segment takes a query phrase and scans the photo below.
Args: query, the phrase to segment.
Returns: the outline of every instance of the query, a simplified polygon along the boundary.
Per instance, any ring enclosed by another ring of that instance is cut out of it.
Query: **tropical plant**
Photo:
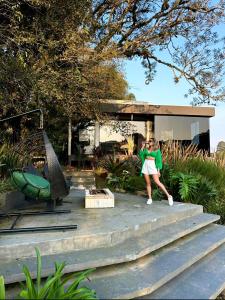
[[[173,174],[171,178],[171,185],[173,188],[173,190],[177,190],[180,197],[183,201],[189,201],[195,198],[197,191],[198,187],[199,179],[197,176],[189,174],[185,174],[181,172],[176,172],[178,173]]]
[[[132,176],[139,175],[141,171],[141,168],[142,164],[140,159],[136,157],[129,157],[124,160],[123,159],[123,163],[122,165],[123,169],[128,171],[131,175]]]
[[[2,276],[0,276],[0,299],[3,300],[5,299],[5,292],[4,277]]]
[[[128,180],[130,177],[130,173],[127,171],[125,170],[124,169],[120,175],[121,176],[118,176],[114,174],[109,174],[107,177],[107,185],[112,188],[117,189],[121,189],[126,190],[127,188]]]
[[[106,158],[104,158],[98,163],[98,167],[100,167],[104,168],[107,172],[112,174],[115,175],[120,175],[123,170],[123,161],[121,161],[114,156],[112,155],[108,155],[110,156],[106,156]]]
[[[211,201],[214,201],[219,198],[218,197],[219,192],[214,183],[208,180],[207,178],[200,175],[198,175],[199,182],[198,183],[197,193],[195,197],[192,202],[193,203],[203,205],[207,212],[208,210]]]
[[[45,282],[42,283],[41,275],[42,269],[42,265],[40,253],[36,247],[37,263],[37,276],[36,283],[32,278],[30,272],[27,266],[23,266],[23,271],[25,275],[25,284],[21,283],[22,290],[20,291],[19,296],[22,299],[86,299],[97,299],[95,291],[88,288],[84,286],[80,287],[79,286],[82,281],[86,279],[89,274],[94,270],[92,269],[67,275],[64,276],[63,271],[66,263],[55,263],[55,271],[53,275],[48,277]],[[0,293],[1,299],[4,299],[4,281],[3,277],[0,277]],[[69,282],[73,279],[72,283]]]
[[[223,190],[225,187],[224,188],[225,176],[225,169],[224,167],[220,167],[212,160],[203,160],[200,158],[191,158],[184,161],[179,160],[174,167],[176,171],[180,171],[186,173],[198,174],[201,175],[214,184],[218,190]]]
[[[134,141],[132,136],[128,136],[126,139],[127,141],[128,142],[120,147],[122,149],[127,149],[128,153],[128,155],[133,155],[133,153],[135,146]]]

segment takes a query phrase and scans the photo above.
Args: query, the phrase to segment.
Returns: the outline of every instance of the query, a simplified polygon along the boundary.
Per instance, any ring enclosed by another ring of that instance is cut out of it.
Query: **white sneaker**
[[[152,204],[152,200],[153,199],[149,198],[146,203],[147,204],[149,205]]]
[[[173,197],[170,195],[168,198],[169,205],[172,206],[173,204]]]

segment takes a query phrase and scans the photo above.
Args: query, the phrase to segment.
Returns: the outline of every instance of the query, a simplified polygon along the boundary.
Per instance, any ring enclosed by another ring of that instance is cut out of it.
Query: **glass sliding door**
[[[209,133],[209,118],[205,117],[179,116],[168,116],[156,115],[154,124],[155,130],[155,137],[157,141],[164,142],[170,140],[175,140],[180,142],[184,145],[188,145],[188,144],[192,143],[197,145],[199,149],[210,150]]]

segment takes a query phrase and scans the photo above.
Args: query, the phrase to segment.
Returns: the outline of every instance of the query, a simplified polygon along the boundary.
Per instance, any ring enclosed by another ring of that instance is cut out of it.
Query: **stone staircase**
[[[58,238],[44,236],[31,243],[30,247],[37,246],[41,248],[43,267],[42,276],[46,277],[54,271],[54,261],[67,261],[65,273],[69,273],[90,268],[96,268],[85,285],[95,289],[100,299],[205,299],[214,298],[224,290],[225,286],[225,227],[213,223],[219,220],[219,216],[203,213],[202,206],[189,204],[175,203],[173,207],[169,207],[166,201],[152,203],[151,207],[139,203],[141,197],[130,196],[130,203],[134,209],[131,215],[131,210],[125,206],[120,210],[111,209],[111,215],[115,222],[110,224],[110,230],[106,230],[107,225],[100,231],[87,235],[83,233],[76,236],[65,235],[64,240],[59,241]],[[21,271],[23,263],[29,266],[32,278],[36,278],[36,262],[32,254],[28,251],[29,256],[23,257],[22,253],[28,246],[28,240],[21,245],[20,252],[15,252],[19,245],[14,241],[9,241],[6,248],[6,239],[0,237],[0,274],[4,275],[8,293],[13,299],[17,290],[17,282],[24,280],[24,276]],[[94,218],[103,218],[110,210],[92,210]],[[122,201],[126,195],[114,194],[117,200]],[[110,222],[108,218],[105,223]],[[51,251],[53,245],[55,250]]]

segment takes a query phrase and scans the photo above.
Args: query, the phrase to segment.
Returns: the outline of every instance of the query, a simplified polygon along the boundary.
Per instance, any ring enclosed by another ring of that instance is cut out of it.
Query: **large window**
[[[209,150],[210,146],[209,139],[209,118],[205,117],[198,117],[176,116],[160,116],[156,115],[154,124],[155,128],[155,139],[162,142],[170,140],[175,140],[179,141],[184,145],[192,143],[197,144],[199,149]]]
[[[146,121],[124,121],[118,120],[120,121],[111,121],[104,125],[100,126],[100,143],[102,151],[106,154],[109,153],[123,154],[126,152],[121,149],[121,145],[126,144],[126,137],[132,136],[135,145],[134,149],[134,153],[136,153],[140,147],[141,141],[145,138],[146,134]]]

